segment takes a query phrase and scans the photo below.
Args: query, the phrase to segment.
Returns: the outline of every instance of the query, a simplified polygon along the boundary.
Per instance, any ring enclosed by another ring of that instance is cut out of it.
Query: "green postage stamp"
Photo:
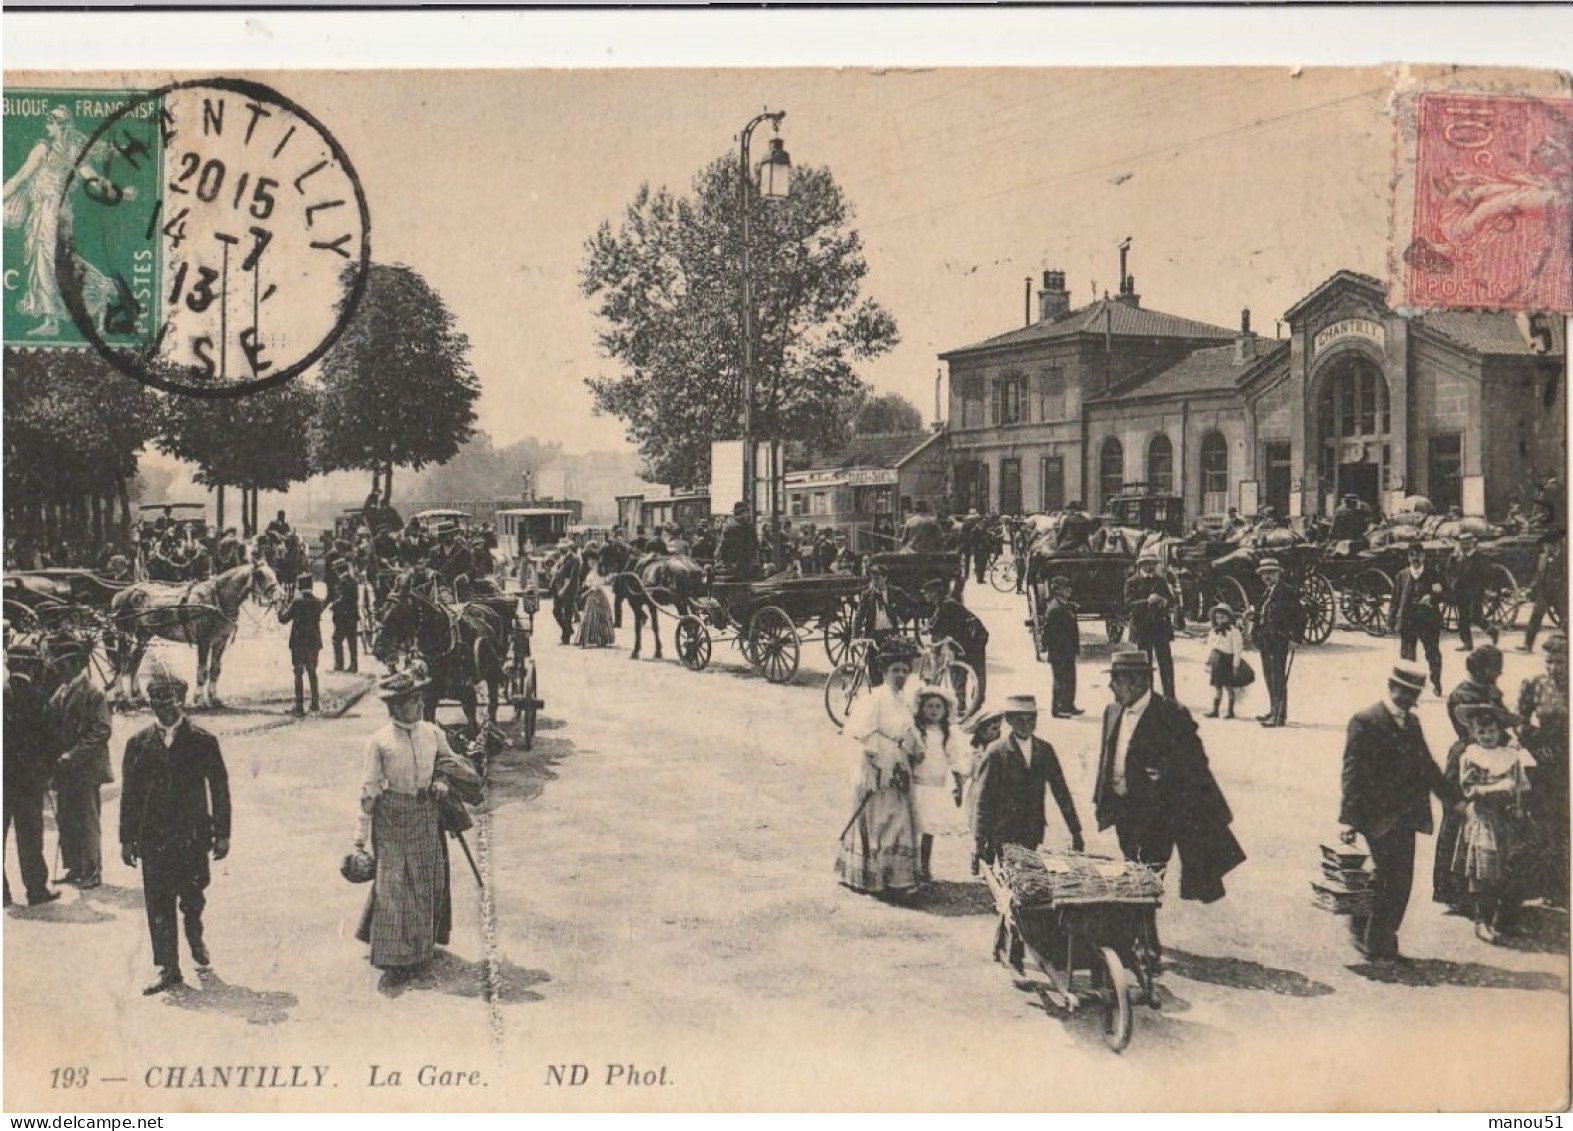
[[[8,89],[4,96],[4,339],[7,346],[88,346],[93,344],[71,315],[61,285],[61,246],[75,246],[78,291],[100,337],[111,346],[146,345],[156,333],[160,314],[159,271],[161,255],[158,228],[147,225],[148,207],[159,199],[163,168],[163,141],[157,126],[158,100],[135,103],[146,92],[51,89]]]

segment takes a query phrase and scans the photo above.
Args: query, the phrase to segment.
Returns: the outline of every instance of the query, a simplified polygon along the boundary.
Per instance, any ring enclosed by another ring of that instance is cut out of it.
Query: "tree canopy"
[[[890,392],[869,397],[857,409],[852,428],[854,434],[862,435],[919,431],[923,429],[924,423],[921,410],[907,398],[898,393]]]
[[[115,371],[93,351],[84,349],[9,349],[4,350],[4,478],[8,507],[15,502],[40,503],[61,502],[78,495],[115,493],[136,474],[138,454],[148,439],[154,426],[154,401],[147,388]]]
[[[372,265],[368,272],[366,289],[355,316],[323,361],[316,460],[321,471],[371,470],[375,487],[380,476],[384,500],[390,499],[392,470],[397,465],[416,469],[450,460],[473,434],[479,383],[469,359],[469,343],[440,296],[418,273],[404,265]]]
[[[156,446],[168,454],[196,466],[195,481],[209,487],[236,486],[257,490],[282,491],[313,474],[311,429],[317,406],[313,388],[298,380],[236,398],[206,399],[171,393],[160,398]]]
[[[641,451],[647,477],[669,484],[707,481],[711,442],[741,437],[742,238],[737,160],[727,156],[697,174],[688,197],[643,185],[617,227],[606,221],[587,243],[580,285],[586,297],[598,299],[598,347],[622,372],[586,378],[597,412],[618,416]],[[751,199],[749,256],[756,334],[754,379],[756,436],[824,448],[845,440],[853,410],[867,392],[854,364],[880,356],[900,341],[893,316],[859,291],[867,269],[859,233],[849,226],[853,209],[827,168],[794,167],[791,194],[782,200]]]

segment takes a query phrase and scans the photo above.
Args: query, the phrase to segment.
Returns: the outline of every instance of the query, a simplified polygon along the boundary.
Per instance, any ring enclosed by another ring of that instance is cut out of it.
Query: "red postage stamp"
[[[1573,101],[1514,96],[1452,92],[1415,94],[1401,123],[1400,163],[1395,189],[1393,280],[1398,304],[1410,308],[1458,308],[1565,312],[1573,310]]]

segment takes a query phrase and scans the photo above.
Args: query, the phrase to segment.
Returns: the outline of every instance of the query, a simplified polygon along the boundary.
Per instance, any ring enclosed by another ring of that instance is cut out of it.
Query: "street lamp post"
[[[754,129],[768,120],[777,131],[786,111],[766,111],[751,119],[740,133],[739,204],[741,214],[742,250],[741,270],[743,347],[741,373],[743,410],[742,497],[750,525],[754,522],[757,511],[757,474],[753,416],[754,386],[754,339],[750,265],[750,208],[753,177],[749,157],[750,142]],[[770,152],[760,164],[758,189],[763,198],[772,199],[784,198],[789,191],[790,159],[780,138],[771,138]],[[773,510],[775,491],[772,479],[771,502]]]

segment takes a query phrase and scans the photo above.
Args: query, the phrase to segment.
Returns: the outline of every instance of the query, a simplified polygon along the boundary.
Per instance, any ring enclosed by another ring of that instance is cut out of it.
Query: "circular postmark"
[[[132,100],[93,131],[66,177],[60,207],[54,269],[62,300],[81,334],[117,371],[165,391],[209,397],[239,396],[287,382],[320,360],[352,318],[365,287],[370,255],[368,208],[359,178],[338,141],[306,110],[262,83],[213,77],[171,84]],[[101,271],[73,235],[78,229],[141,242],[133,277]],[[138,193],[126,183],[152,168],[157,191]]]

